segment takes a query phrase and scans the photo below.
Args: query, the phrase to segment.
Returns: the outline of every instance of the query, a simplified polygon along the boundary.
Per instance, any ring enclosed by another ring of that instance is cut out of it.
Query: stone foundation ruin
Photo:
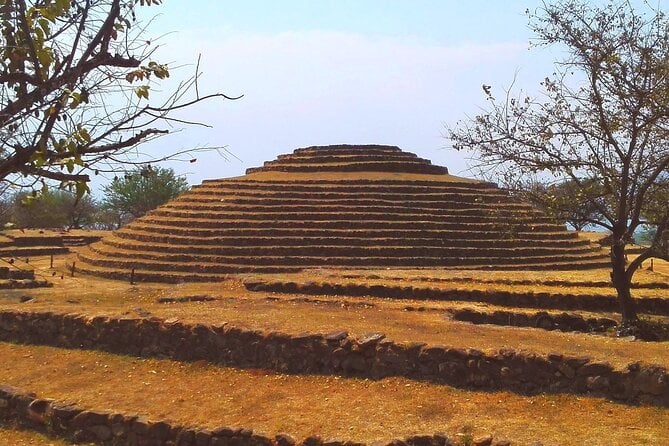
[[[392,146],[371,145],[305,147],[247,171],[246,176],[206,181],[80,253],[77,269],[97,275],[127,280],[132,274],[135,279],[167,282],[220,280],[230,273],[293,272],[309,268],[471,268],[520,269],[584,269],[608,266],[608,260],[599,250],[527,204],[519,201],[493,184],[449,175],[447,169]]]

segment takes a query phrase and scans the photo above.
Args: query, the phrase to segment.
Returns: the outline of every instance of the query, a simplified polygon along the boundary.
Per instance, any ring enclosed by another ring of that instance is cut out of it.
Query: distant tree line
[[[554,219],[557,223],[566,224],[575,230],[580,231],[590,226],[597,227],[597,222],[604,218],[601,210],[611,210],[614,206],[616,198],[612,193],[608,192],[601,181],[591,179],[582,181],[580,185],[571,180],[549,183],[535,182],[528,185],[523,189],[514,188],[512,184],[509,188],[513,193]],[[651,244],[663,220],[669,200],[669,195],[666,185],[669,179],[661,178],[658,182],[657,186],[649,190],[641,211],[641,224],[634,236],[630,237],[629,241],[645,244]],[[661,242],[666,251],[669,243],[669,231],[665,231]]]
[[[21,190],[14,192],[8,188],[0,191],[0,224],[7,228],[116,229],[166,202],[189,189],[188,183],[184,177],[178,175],[171,169],[147,166],[138,168],[122,177],[114,178],[111,183],[103,188],[103,197],[97,200],[90,195],[79,196],[76,192],[52,188],[46,188],[40,192]]]

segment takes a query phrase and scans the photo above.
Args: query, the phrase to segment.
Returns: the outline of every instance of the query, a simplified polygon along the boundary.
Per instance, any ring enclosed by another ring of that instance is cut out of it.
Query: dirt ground
[[[166,360],[140,359],[102,353],[0,343],[0,356],[7,359],[0,367],[0,381],[83,406],[144,415],[153,420],[167,419],[173,422],[212,428],[234,425],[247,426],[266,436],[282,432],[299,439],[316,434],[324,438],[349,439],[368,443],[416,434],[444,432],[453,437],[466,426],[471,426],[475,435],[493,434],[497,438],[513,439],[517,445],[540,441],[545,445],[585,444],[592,445],[631,444],[665,444],[669,439],[666,427],[669,422],[669,411],[652,407],[633,407],[612,403],[601,399],[567,395],[522,396],[507,392],[475,392],[401,378],[375,380],[318,376],[286,375],[263,370],[246,370],[196,363],[183,363]]]
[[[269,436],[284,431],[300,439],[310,434],[369,442],[420,433],[445,432],[452,436],[471,426],[476,434],[490,434],[522,444],[564,445],[661,444],[669,443],[669,412],[666,408],[629,406],[591,397],[568,395],[521,396],[510,392],[483,392],[396,378],[375,381],[350,378],[284,375],[262,370],[246,370],[165,360],[146,360],[102,353],[0,343],[0,382],[31,390],[42,396],[76,402],[85,407],[141,413],[152,419],[167,418],[177,422],[213,427],[228,424],[247,426]],[[431,302],[370,297],[314,296],[247,291],[242,282],[253,276],[232,276],[224,282],[174,285],[150,283],[133,284],[68,273],[73,256],[58,256],[51,270],[48,257],[30,259],[38,277],[49,279],[53,287],[0,291],[0,309],[119,316],[128,315],[173,318],[186,322],[229,323],[247,328],[274,330],[291,333],[312,332],[322,333],[343,329],[355,335],[379,331],[394,340],[476,348],[486,351],[509,347],[542,354],[557,352],[610,362],[619,368],[637,360],[669,367],[669,342],[644,342],[602,335],[456,322],[445,315],[449,309],[465,307],[493,311],[499,307],[475,302]],[[368,283],[411,284],[479,289],[541,290],[551,292],[611,293],[601,282],[608,278],[605,270],[582,272],[500,272],[401,270],[355,271],[322,270],[306,273],[313,280],[350,280]],[[0,429],[0,444],[65,444],[11,429]],[[655,271],[641,270],[636,277],[637,284],[669,284],[669,279],[655,263]],[[639,295],[669,298],[668,288],[638,288]],[[177,298],[204,296],[212,300],[180,303]],[[430,311],[406,311],[409,306],[428,306]],[[175,298],[177,302],[159,303],[160,298]],[[576,286],[584,282],[594,286]],[[614,317],[611,313],[594,313]],[[297,276],[281,279],[296,280]]]

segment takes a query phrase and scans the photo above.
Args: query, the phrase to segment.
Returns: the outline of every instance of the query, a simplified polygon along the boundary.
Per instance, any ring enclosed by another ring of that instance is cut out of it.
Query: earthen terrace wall
[[[286,373],[335,374],[345,376],[363,376],[377,379],[389,376],[401,376],[464,388],[503,389],[529,394],[540,392],[590,394],[629,403],[640,403],[669,407],[669,375],[664,367],[633,362],[623,369],[614,369],[609,363],[593,361],[585,357],[570,357],[555,353],[545,356],[509,349],[486,353],[478,350],[414,343],[398,343],[385,338],[380,332],[355,338],[342,331],[325,334],[306,333],[297,335],[243,329],[230,324],[212,325],[154,318],[118,318],[37,312],[2,311],[0,315],[0,340],[72,348],[96,349],[110,352],[146,357],[170,358],[185,361],[205,360],[230,366],[274,369]]]
[[[171,446],[365,446],[365,443],[332,439],[323,439],[318,436],[310,436],[298,442],[287,434],[278,434],[273,437],[264,436],[242,427],[224,427],[209,429],[193,426],[183,426],[165,421],[151,421],[137,415],[106,411],[86,410],[73,404],[40,398],[33,394],[13,387],[0,385],[0,425],[17,425],[22,428],[45,432],[52,436],[61,437],[74,441],[106,445]],[[402,439],[396,439],[385,442],[374,442],[375,446],[456,446],[445,434],[436,433],[431,435],[415,435]],[[495,439],[490,434],[474,439],[473,444],[477,446],[510,446],[512,442],[502,439]]]
[[[248,291],[265,292],[290,293],[309,295],[364,296],[370,296],[393,299],[406,299],[436,301],[485,302],[502,306],[573,310],[577,309],[589,311],[618,311],[620,302],[614,296],[540,292],[519,292],[495,290],[490,291],[459,289],[442,289],[437,287],[407,286],[399,286],[383,284],[373,285],[363,283],[311,282],[304,283],[249,279],[243,283]],[[635,298],[639,312],[648,314],[669,315],[669,299],[658,297]]]

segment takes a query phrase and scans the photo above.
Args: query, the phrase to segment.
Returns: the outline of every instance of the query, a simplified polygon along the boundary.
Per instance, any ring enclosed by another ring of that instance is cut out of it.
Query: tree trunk
[[[636,304],[631,295],[631,277],[629,277],[626,270],[625,247],[625,242],[621,239],[614,238],[612,240],[611,252],[612,270],[611,277],[612,283],[616,290],[621,311],[623,327],[628,326],[634,326],[638,320]]]

